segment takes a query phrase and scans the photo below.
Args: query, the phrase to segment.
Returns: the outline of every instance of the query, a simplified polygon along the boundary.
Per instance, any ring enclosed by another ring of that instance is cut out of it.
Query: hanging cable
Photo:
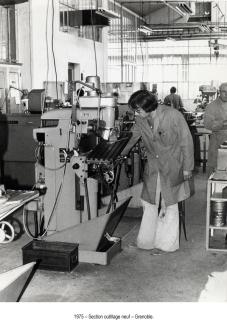
[[[143,83],[144,79],[144,69],[145,63],[144,59],[143,48],[141,38],[140,39],[140,49],[141,53],[142,69],[142,80],[141,80]],[[142,0],[141,7],[141,11],[142,15],[141,15],[143,19],[143,9],[144,9],[143,5],[143,1]]]
[[[58,99],[58,80],[57,76],[56,61],[54,49],[54,21],[55,15],[54,4],[54,0],[52,0],[52,25],[51,40],[52,52],[54,64],[55,76],[56,93],[57,101]]]
[[[45,90],[44,101],[45,99],[48,94],[48,84],[49,68],[49,51],[48,34],[48,22],[49,10],[49,6],[50,0],[48,0],[47,3],[46,11],[46,15],[45,32],[46,49],[47,66],[46,71],[46,83]]]
[[[60,169],[64,167],[67,162],[67,155],[66,151],[63,151],[64,155],[64,157],[65,161],[64,161],[63,165],[59,166],[60,167],[52,168],[48,167],[41,164],[40,163],[40,146],[39,146],[35,149],[35,153],[36,163],[42,165],[45,170],[54,171],[60,170]]]
[[[31,88],[32,89],[33,82],[33,78],[32,63],[32,49],[31,45],[32,41],[32,30],[31,13],[31,3],[29,0],[29,49],[30,65],[30,73],[31,81],[30,80]]]
[[[90,1],[90,5],[91,9],[90,8],[91,14],[91,19],[92,33],[93,45],[94,49],[95,63],[95,74],[97,77],[97,57],[96,50],[95,35],[94,31],[93,18],[92,3],[92,1]]]

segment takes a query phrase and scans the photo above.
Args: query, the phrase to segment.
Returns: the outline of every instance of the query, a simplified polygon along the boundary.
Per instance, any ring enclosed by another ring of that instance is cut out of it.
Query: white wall
[[[149,24],[169,24],[180,23],[184,23],[188,21],[189,15],[182,16],[176,12],[173,8],[174,8],[174,5],[169,5],[172,7],[165,6],[165,4],[163,4],[163,8],[160,9],[146,16],[145,15],[146,23]]]
[[[22,80],[23,88],[43,88],[43,82],[47,80],[50,81],[55,81],[56,77],[55,74],[52,50],[52,1],[44,0],[30,0],[30,2],[22,5],[18,5],[18,25],[19,47],[19,61],[23,63],[22,70]],[[90,75],[95,75],[95,58],[93,41],[77,37],[77,33],[65,33],[60,31],[59,26],[59,1],[54,1],[54,10],[55,14],[54,25],[54,49],[58,81],[67,81],[68,77],[68,62],[75,63],[79,63],[81,72],[85,73],[85,76]],[[100,77],[102,82],[106,81],[107,71],[107,47],[106,29],[104,29],[103,36],[103,43],[96,42],[97,66],[97,73]],[[48,23],[46,28],[47,6],[49,1],[48,14]],[[47,78],[47,74],[48,62],[49,64],[49,72]],[[47,49],[49,54],[49,61],[47,55]],[[29,5],[30,7],[30,16],[29,13]],[[29,23],[29,15],[30,17],[30,26]],[[32,75],[30,74],[32,70]]]
[[[31,89],[32,84],[31,83],[31,77],[32,79],[31,70],[31,57],[30,40],[29,17],[28,3],[24,3],[17,6],[16,5],[17,15],[17,22],[16,26],[17,32],[17,60],[22,64],[21,68],[22,88],[25,89]]]

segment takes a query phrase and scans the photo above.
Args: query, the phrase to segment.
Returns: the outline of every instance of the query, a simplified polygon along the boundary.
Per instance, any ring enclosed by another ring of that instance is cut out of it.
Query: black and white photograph
[[[227,293],[227,0],[0,0],[0,310],[3,330],[15,328],[22,332],[53,329],[57,332],[67,328],[71,331],[81,328],[115,330],[119,327],[136,331],[143,328],[152,331],[191,331],[199,328],[208,332],[225,328]]]

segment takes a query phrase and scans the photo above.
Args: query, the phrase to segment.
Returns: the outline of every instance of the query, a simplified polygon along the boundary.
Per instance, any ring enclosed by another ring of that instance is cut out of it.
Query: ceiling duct
[[[113,3],[108,0],[98,0],[94,1],[88,0],[87,1],[81,0],[77,0],[77,2],[75,8],[77,10],[95,10],[98,15],[101,15],[109,19],[120,18],[120,15],[113,11]]]
[[[185,3],[180,3],[178,4],[177,4],[175,8],[176,8],[177,11],[180,11],[178,12],[184,15],[192,15],[193,13],[192,9]]]
[[[105,8],[100,8],[97,10],[96,11],[97,14],[105,17],[109,19],[113,19],[120,18],[120,15],[110,10],[104,9]]]
[[[0,0],[0,6],[15,5],[29,1],[27,0]]]
[[[96,10],[77,10],[75,11],[70,11],[68,12],[69,18],[69,26],[71,27],[90,26],[102,27],[109,26],[110,24],[109,18],[101,14]]]

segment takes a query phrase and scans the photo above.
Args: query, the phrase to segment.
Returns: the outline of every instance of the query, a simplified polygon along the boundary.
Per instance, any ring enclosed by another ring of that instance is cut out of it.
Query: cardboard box
[[[109,242],[109,244],[106,248],[101,251],[79,250],[79,262],[90,263],[104,265],[109,265],[111,260],[115,255],[121,251],[121,239],[119,238],[115,238],[117,239],[113,242]]]

